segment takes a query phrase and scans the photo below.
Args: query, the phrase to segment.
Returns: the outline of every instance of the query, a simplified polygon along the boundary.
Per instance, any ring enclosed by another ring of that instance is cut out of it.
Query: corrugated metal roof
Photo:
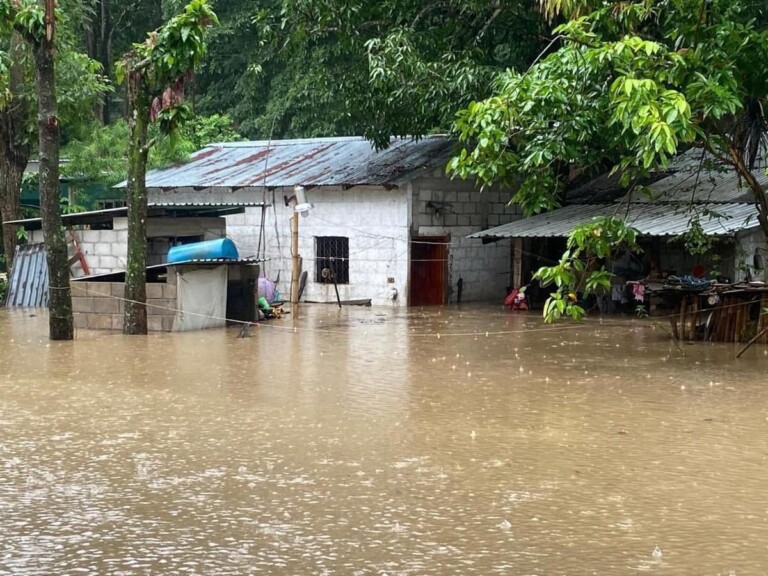
[[[429,136],[421,139],[392,139],[389,148],[379,151],[374,150],[370,142],[361,137],[347,138],[328,138],[212,144],[193,154],[188,163],[161,170],[153,170],[147,174],[147,187],[157,189],[188,187],[203,188],[290,187],[297,185],[312,186],[346,186],[369,185],[395,186],[414,177],[418,171],[446,166],[456,143],[446,136]],[[117,186],[125,187],[125,181]]]
[[[177,204],[168,202],[150,203],[148,207],[148,214],[149,218],[162,217],[181,217],[229,215],[242,212],[245,207],[263,207],[269,205],[261,202],[182,202]],[[66,226],[89,225],[108,223],[114,218],[127,216],[128,210],[126,206],[114,208],[92,211],[71,213],[62,215],[62,223]],[[40,217],[5,222],[4,224],[12,224],[24,226],[28,230],[41,230],[42,221]]]
[[[669,205],[649,204],[604,204],[572,205],[549,212],[520,220],[473,234],[468,238],[567,237],[575,226],[585,223],[598,216],[609,216],[613,215],[623,218],[643,236],[678,236],[689,229],[691,219],[698,215],[704,234],[712,236],[729,235],[738,231],[758,227],[757,210],[753,204],[727,204],[689,205],[681,205],[677,208]]]
[[[680,203],[728,203],[753,202],[753,196],[751,191],[736,173],[733,167],[715,159],[703,149],[694,148],[676,157],[664,172],[657,173],[652,179],[654,181],[646,186],[651,192],[650,196],[640,193],[634,194],[630,201],[645,203],[655,202]],[[601,176],[569,192],[567,196],[568,203],[592,203],[611,201],[627,193],[619,185],[620,174]],[[761,156],[757,161],[753,173],[762,187],[768,190],[768,180],[766,158]]]
[[[48,272],[46,258],[46,251],[43,243],[17,246],[15,253],[6,299],[6,306],[11,308],[22,307],[48,307]]]

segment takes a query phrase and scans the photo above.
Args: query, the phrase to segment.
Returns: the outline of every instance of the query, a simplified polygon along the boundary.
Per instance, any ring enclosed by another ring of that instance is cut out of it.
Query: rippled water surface
[[[518,316],[492,309],[401,311],[315,306],[237,339],[238,329],[138,337],[80,331],[75,342],[49,343],[44,312],[0,311],[0,575],[103,574],[126,575],[317,574],[360,575],[435,574],[526,575],[597,574],[768,574],[768,356],[756,346],[737,361],[733,345],[684,345],[684,358],[660,327],[625,319],[546,328],[536,315]]]

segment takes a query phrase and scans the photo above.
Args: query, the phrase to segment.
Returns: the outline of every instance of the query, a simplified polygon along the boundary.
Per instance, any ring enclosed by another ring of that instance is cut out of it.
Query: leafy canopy
[[[223,24],[212,36],[211,56],[203,69],[198,82],[201,109],[213,113],[222,104],[249,137],[302,137],[326,135],[364,135],[381,147],[387,144],[391,135],[422,135],[437,130],[448,130],[456,110],[475,98],[488,96],[492,77],[501,70],[525,68],[541,48],[542,18],[528,0],[506,0],[496,3],[465,0],[426,3],[420,0],[264,0],[256,10],[250,2],[235,0],[217,5]]]
[[[768,237],[768,199],[750,171],[768,128],[764,111],[768,102],[768,4],[751,0],[640,0],[619,2],[587,0],[541,0],[549,17],[561,16],[565,21],[556,27],[550,51],[525,72],[507,71],[498,77],[492,97],[472,103],[458,113],[454,128],[464,147],[450,162],[449,172],[464,178],[475,178],[484,185],[499,181],[517,189],[511,201],[520,204],[527,215],[552,209],[567,201],[567,187],[575,175],[592,176],[605,171],[617,172],[629,193],[652,172],[664,168],[678,151],[696,144],[737,171],[752,189],[762,227]],[[563,275],[563,262],[557,270],[540,269],[538,278],[557,287],[544,314],[551,319],[569,311],[568,296],[579,284],[573,275]],[[623,228],[600,225],[600,240],[619,245],[627,235]],[[597,251],[596,236],[585,233],[586,244],[575,253],[566,253],[566,264],[575,256],[588,257]],[[576,229],[570,239],[590,228]]]
[[[746,0],[677,0],[666,2],[646,0],[641,2],[602,2],[596,10],[555,27],[558,48],[523,73],[509,71],[497,79],[494,97],[472,103],[458,114],[455,129],[465,147],[449,166],[452,172],[462,177],[475,177],[485,184],[498,180],[510,185],[521,184],[512,201],[520,203],[528,214],[556,208],[563,200],[563,193],[574,168],[581,174],[594,174],[609,169],[621,171],[625,186],[655,169],[664,167],[680,148],[698,140],[726,157],[729,145],[752,100],[765,102],[768,77],[768,19],[756,20],[763,10],[746,6]]]
[[[134,44],[131,50],[116,64],[117,82],[122,82],[129,74],[140,80],[152,100],[152,119],[158,123],[164,133],[169,133],[192,117],[192,112],[187,104],[183,102],[185,80],[189,78],[206,53],[205,35],[209,27],[218,23],[218,19],[207,0],[191,0],[180,14],[175,15],[159,29],[149,34],[145,42]]]

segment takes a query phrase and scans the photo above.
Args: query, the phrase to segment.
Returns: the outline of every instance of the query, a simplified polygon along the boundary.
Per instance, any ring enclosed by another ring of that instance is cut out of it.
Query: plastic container
[[[167,262],[170,264],[194,260],[227,259],[237,259],[239,255],[236,247],[233,241],[227,238],[221,238],[202,242],[192,243],[173,247],[168,251]]]

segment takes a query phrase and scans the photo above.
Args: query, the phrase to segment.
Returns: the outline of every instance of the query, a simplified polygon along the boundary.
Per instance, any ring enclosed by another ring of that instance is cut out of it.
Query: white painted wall
[[[511,240],[502,240],[494,243],[484,244],[478,239],[469,240],[465,237],[475,232],[519,219],[521,215],[518,207],[506,205],[513,194],[508,190],[493,187],[482,192],[469,181],[449,180],[441,169],[431,174],[417,179],[411,183],[413,212],[412,233],[414,237],[450,235],[449,256],[450,302],[455,302],[458,278],[463,279],[463,289],[462,302],[479,301],[495,301],[502,302],[511,283]],[[427,205],[432,201],[445,207],[439,214]]]
[[[336,298],[333,285],[315,282],[315,236],[339,236],[349,238],[349,285],[339,285],[340,299],[345,300],[371,299],[373,305],[403,305],[407,303],[409,208],[406,189],[387,190],[377,187],[356,187],[349,190],[334,188],[314,188],[308,190],[309,199],[315,206],[308,217],[299,219],[299,252],[303,258],[303,269],[308,272],[308,282],[303,296],[304,300],[331,302]],[[270,279],[279,279],[278,288],[283,298],[290,298],[291,256],[290,219],[293,208],[284,206],[283,195],[293,196],[293,189],[277,189],[265,200],[273,205],[266,208],[265,235],[267,261],[262,268]],[[227,216],[227,236],[234,240],[242,256],[257,256],[262,208],[246,208],[246,214]],[[397,293],[396,301],[391,299],[393,286]],[[220,199],[211,197],[209,201],[214,202]]]
[[[387,190],[380,187],[318,188],[309,189],[308,194],[315,207],[308,218],[300,218],[299,251],[304,260],[304,268],[309,274],[303,299],[330,302],[335,300],[333,285],[315,282],[315,236],[340,236],[349,238],[350,264],[350,284],[339,286],[341,300],[371,299],[374,305],[407,305],[411,236],[450,235],[449,262],[451,301],[455,299],[456,282],[462,277],[464,284],[463,301],[502,300],[510,280],[510,240],[483,245],[482,241],[465,239],[468,234],[520,218],[519,213],[507,204],[511,192],[494,188],[481,193],[471,182],[447,179],[443,170],[436,170],[398,188]],[[150,202],[187,202],[204,200],[213,203],[229,203],[263,201],[273,204],[266,211],[264,237],[267,261],[263,268],[269,278],[279,280],[278,288],[285,299],[290,297],[291,251],[290,217],[293,209],[284,205],[283,196],[293,196],[293,188],[281,188],[265,193],[257,188],[245,188],[234,191],[179,189],[170,191],[150,190]],[[227,216],[227,236],[234,240],[242,256],[257,256],[262,214],[262,208],[247,208],[245,214]],[[451,203],[451,208],[439,216],[426,206],[432,200]],[[396,290],[397,299],[391,299]]]

